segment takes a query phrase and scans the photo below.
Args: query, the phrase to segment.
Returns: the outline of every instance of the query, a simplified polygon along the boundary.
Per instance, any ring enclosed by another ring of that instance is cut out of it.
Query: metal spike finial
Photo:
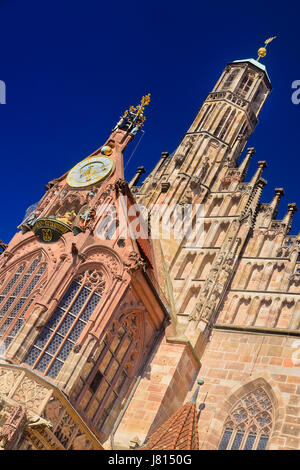
[[[267,52],[266,48],[268,44],[276,38],[276,36],[272,37],[271,37],[265,40],[264,45],[265,43],[265,47],[261,47],[258,51],[258,56],[257,61],[261,60],[260,59],[260,58],[265,57]]]
[[[197,382],[198,384],[196,389],[190,401],[191,403],[196,404],[197,399],[200,388],[200,386],[204,384],[204,380],[203,379],[199,379]]]

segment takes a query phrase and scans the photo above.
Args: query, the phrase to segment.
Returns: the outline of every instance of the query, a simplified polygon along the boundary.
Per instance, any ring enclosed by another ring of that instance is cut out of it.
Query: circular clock
[[[94,156],[86,159],[76,165],[69,173],[67,177],[67,183],[69,186],[78,188],[83,187],[89,186],[97,183],[108,176],[111,172],[114,166],[113,161],[109,158],[105,156]]]

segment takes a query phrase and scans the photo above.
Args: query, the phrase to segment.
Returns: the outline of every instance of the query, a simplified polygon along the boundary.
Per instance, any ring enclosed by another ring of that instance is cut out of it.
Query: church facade
[[[105,143],[64,175],[48,183],[45,195],[19,226],[19,231],[0,254],[0,324],[1,346],[0,381],[0,444],[3,449],[250,449],[300,449],[300,236],[290,235],[293,216],[297,208],[295,203],[289,204],[283,220],[275,219],[283,188],[276,188],[271,203],[260,203],[266,180],[262,177],[266,162],[259,160],[254,175],[247,174],[250,161],[254,158],[255,148],[244,149],[272,87],[266,69],[257,59],[229,62],[173,155],[164,152],[151,173],[138,185],[145,168],[140,167],[129,185],[124,178],[123,151],[143,125],[145,108],[151,97],[143,97],[141,104],[126,111]]]

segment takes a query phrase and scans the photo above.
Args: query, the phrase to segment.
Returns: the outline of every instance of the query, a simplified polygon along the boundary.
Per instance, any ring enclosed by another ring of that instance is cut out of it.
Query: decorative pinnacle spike
[[[197,398],[200,388],[200,386],[204,384],[204,380],[203,379],[199,379],[197,382],[198,384],[196,389],[190,401],[191,403],[196,404]]]
[[[267,52],[266,48],[268,44],[276,38],[276,36],[272,37],[271,37],[265,40],[265,47],[261,47],[258,51],[258,56],[257,61],[261,60],[260,59],[260,58],[265,57]]]

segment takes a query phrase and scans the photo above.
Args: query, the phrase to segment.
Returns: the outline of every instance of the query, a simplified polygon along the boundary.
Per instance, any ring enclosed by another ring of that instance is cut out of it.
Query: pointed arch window
[[[265,450],[272,428],[272,422],[273,408],[269,397],[263,388],[260,387],[255,390],[244,397],[234,406],[225,423],[223,434],[219,446],[219,450]]]
[[[230,112],[230,110],[229,106],[223,115],[223,116],[219,122],[218,126],[217,126],[215,131],[214,134],[217,138],[219,135],[219,134],[223,128],[228,117]],[[226,128],[225,129],[226,131]]]
[[[210,116],[212,112],[215,107],[213,104],[208,104],[210,105],[207,105],[202,117],[200,120],[199,124],[197,126],[196,131],[198,131],[201,127],[202,126],[204,128],[209,119]]]
[[[226,122],[226,123],[223,127],[223,128],[219,134],[219,138],[222,139],[225,135],[226,132],[229,128],[235,116],[236,112],[235,110],[232,110],[229,117]]]
[[[46,264],[42,262],[42,256],[40,255],[30,262],[24,262],[19,265],[14,273],[13,272],[5,285],[4,283],[0,292],[0,336],[6,347],[8,347],[21,328],[24,315],[28,310],[34,299],[32,295],[36,287],[40,282],[46,269]]]
[[[224,84],[223,89],[225,90],[231,87],[231,86],[233,82],[237,76],[240,70],[236,69],[230,73],[227,77]]]
[[[101,299],[105,284],[101,274],[95,270],[89,270],[81,275],[75,280],[71,284],[65,295],[31,348],[28,353],[24,362],[28,364],[35,369],[54,379],[56,378],[84,329],[90,317],[98,305]]]
[[[78,396],[77,403],[92,422],[99,433],[110,418],[114,419],[117,415],[121,400],[128,387],[125,386],[129,383],[136,366],[136,354],[141,346],[138,332],[139,330],[138,324],[140,320],[136,314],[132,312],[126,315],[122,314],[118,319],[114,321],[106,335],[98,350],[94,366],[86,381],[85,385]]]
[[[263,102],[264,96],[264,89],[262,84],[260,84],[254,96],[252,101],[253,111],[256,113],[261,106]]]
[[[243,78],[238,90],[238,92],[241,96],[246,97],[254,81],[254,75],[249,73]]]

